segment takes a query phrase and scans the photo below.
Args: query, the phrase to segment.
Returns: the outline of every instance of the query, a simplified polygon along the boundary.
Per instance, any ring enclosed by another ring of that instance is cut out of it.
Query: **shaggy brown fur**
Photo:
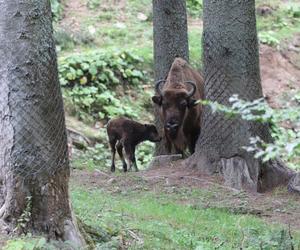
[[[163,122],[168,151],[171,153],[173,145],[177,153],[185,154],[183,153],[188,146],[190,153],[193,153],[195,149],[195,145],[200,132],[200,128],[202,109],[202,104],[195,104],[196,100],[203,99],[204,97],[204,81],[202,75],[195,70],[182,58],[176,58],[171,67],[166,80],[162,88],[157,87],[158,93],[159,94],[152,97],[153,102],[159,106],[161,118]],[[195,83],[195,93],[190,96],[189,93],[193,88],[192,84],[187,84],[188,81]]]
[[[142,124],[132,120],[125,118],[116,118],[109,121],[107,125],[107,132],[111,149],[112,154],[112,158],[111,171],[114,172],[115,170],[115,154],[116,149],[121,159],[123,164],[123,169],[125,173],[127,170],[127,165],[125,160],[123,156],[123,147],[124,147],[127,159],[129,163],[129,168],[130,170],[133,164],[137,172],[138,170],[135,157],[135,149],[136,145],[146,140],[157,142],[161,140],[161,138],[155,126],[151,124]]]

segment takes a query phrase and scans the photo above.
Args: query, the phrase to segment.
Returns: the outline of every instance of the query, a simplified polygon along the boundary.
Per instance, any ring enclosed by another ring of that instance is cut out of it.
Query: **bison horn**
[[[159,95],[163,95],[162,94],[160,86],[161,84],[166,82],[166,80],[160,80],[155,83],[155,89],[156,91]]]
[[[192,90],[188,92],[188,97],[190,97],[194,95],[196,91],[196,86],[195,82],[190,81],[186,81],[185,83],[191,85],[192,86]]]

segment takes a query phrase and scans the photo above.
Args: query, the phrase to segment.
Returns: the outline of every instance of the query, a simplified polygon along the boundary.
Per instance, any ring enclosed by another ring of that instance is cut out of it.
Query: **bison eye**
[[[187,101],[183,100],[185,101],[181,101],[180,103],[180,107],[185,108],[187,105]]]

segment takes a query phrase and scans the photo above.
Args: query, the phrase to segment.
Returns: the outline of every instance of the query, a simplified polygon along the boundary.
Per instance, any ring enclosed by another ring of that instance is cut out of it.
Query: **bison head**
[[[175,138],[177,135],[177,133],[182,125],[188,112],[188,110],[196,105],[196,100],[192,98],[196,91],[196,86],[194,82],[188,81],[183,84],[179,84],[172,88],[169,87],[164,90],[161,90],[161,86],[166,80],[161,80],[156,83],[155,88],[157,93],[158,94],[152,97],[152,101],[160,107],[160,113],[164,124],[164,128],[166,132],[171,138]],[[186,85],[190,85],[192,87],[190,91],[187,90]]]
[[[147,139],[152,142],[157,142],[161,141],[162,138],[161,137],[157,130],[156,126],[152,124],[144,124],[146,136]]]

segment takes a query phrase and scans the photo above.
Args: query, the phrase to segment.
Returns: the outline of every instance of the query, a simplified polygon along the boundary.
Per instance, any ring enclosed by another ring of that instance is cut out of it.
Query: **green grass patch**
[[[73,188],[72,195],[73,204],[77,215],[87,223],[93,226],[100,226],[119,235],[127,235],[126,232],[134,232],[140,240],[126,238],[130,243],[129,249],[238,249],[242,247],[244,249],[263,249],[290,249],[285,247],[292,245],[296,246],[300,246],[300,239],[298,233],[292,242],[289,238],[285,229],[278,225],[270,225],[259,219],[248,215],[239,215],[231,214],[224,210],[220,209],[208,209],[186,205],[178,203],[178,195],[156,195],[151,192],[122,192],[118,194],[109,194],[100,190],[86,190],[78,188]]]

